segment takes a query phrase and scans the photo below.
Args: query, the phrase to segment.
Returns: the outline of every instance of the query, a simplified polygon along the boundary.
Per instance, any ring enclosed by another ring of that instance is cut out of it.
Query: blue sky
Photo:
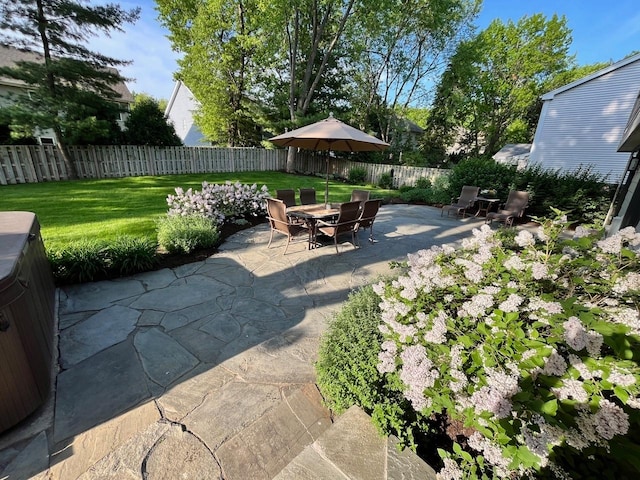
[[[566,16],[574,40],[569,53],[575,54],[577,63],[581,65],[612,60],[620,60],[634,50],[640,51],[640,11],[637,0],[598,1],[594,0],[485,0],[477,24],[480,29],[486,28],[493,19],[499,18],[505,22],[510,19],[515,22],[523,16],[542,13],[549,17],[555,13]],[[142,0],[137,2],[113,0],[125,8],[132,8],[139,5],[142,9],[140,20],[134,26],[126,26],[126,32],[113,34],[110,38],[100,38],[92,42],[92,46],[111,56],[132,61],[131,65],[122,69],[124,75],[134,80],[127,82],[131,91],[147,93],[157,98],[169,98],[173,88],[173,75],[177,68],[176,60],[178,56],[172,49],[165,32],[156,20],[155,3],[151,0]]]

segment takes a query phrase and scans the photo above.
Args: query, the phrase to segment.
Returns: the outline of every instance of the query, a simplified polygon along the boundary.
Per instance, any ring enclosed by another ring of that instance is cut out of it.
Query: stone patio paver
[[[319,441],[327,454],[331,447],[321,439],[330,424],[330,414],[322,405],[315,383],[314,363],[320,338],[333,314],[338,311],[352,290],[391,273],[388,262],[405,260],[407,254],[429,246],[461,241],[483,220],[440,217],[440,210],[424,206],[392,205],[382,206],[373,229],[377,242],[370,244],[362,234],[359,250],[346,241],[339,245],[340,256],[331,245],[309,251],[304,243],[293,244],[283,256],[284,238],[277,237],[268,250],[269,228],[265,224],[240,232],[227,240],[216,255],[203,261],[122,279],[71,286],[59,290],[60,366],[54,390],[46,406],[22,425],[0,435],[0,478],[12,480],[30,464],[34,475],[53,480],[107,478],[155,479],[181,472],[184,478],[219,478],[230,480],[252,478],[273,479],[284,466],[280,478],[361,478],[362,471],[334,476],[335,467],[317,464],[317,471],[308,470],[301,458],[317,458],[317,454],[306,447]],[[43,445],[48,445],[48,460],[42,461]],[[394,468],[394,459],[389,456],[389,468]]]

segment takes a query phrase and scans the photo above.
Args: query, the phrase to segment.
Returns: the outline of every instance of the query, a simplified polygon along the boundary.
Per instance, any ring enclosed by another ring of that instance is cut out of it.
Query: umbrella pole
[[[326,162],[326,171],[325,192],[325,208],[329,208],[328,196],[329,190],[328,184],[329,180],[329,154],[327,151]]]

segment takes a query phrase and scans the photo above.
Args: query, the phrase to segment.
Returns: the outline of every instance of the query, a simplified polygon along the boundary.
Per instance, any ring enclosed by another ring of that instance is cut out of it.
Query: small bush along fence
[[[330,405],[341,410],[356,402],[363,405],[384,432],[396,435],[419,452],[430,446],[438,447],[440,478],[637,478],[640,471],[640,317],[638,308],[640,291],[640,235],[630,227],[607,239],[579,227],[572,240],[561,237],[567,226],[566,216],[556,210],[557,217],[544,220],[536,236],[524,230],[506,237],[484,225],[457,250],[446,245],[412,254],[396,279],[380,282],[352,299],[332,323],[322,345],[318,362],[318,382]],[[436,434],[446,432],[448,441],[435,443]],[[379,310],[368,304],[379,303]]]

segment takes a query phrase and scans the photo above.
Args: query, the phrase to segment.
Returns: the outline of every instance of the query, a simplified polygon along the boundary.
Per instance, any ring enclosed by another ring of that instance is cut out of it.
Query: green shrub
[[[393,179],[390,173],[383,173],[380,177],[378,184],[380,188],[387,189],[389,189],[393,188]]]
[[[368,286],[360,289],[351,294],[339,312],[335,315],[321,340],[316,368],[318,385],[328,407],[339,414],[356,403],[370,412],[379,398],[379,390],[382,376],[377,371],[377,353],[383,338],[378,329],[380,322],[379,298],[373,291],[372,287]]]
[[[189,253],[200,248],[209,248],[216,245],[219,237],[219,232],[215,223],[210,219],[200,215],[168,215],[158,220],[158,241],[159,245],[170,253]]]
[[[459,196],[464,185],[478,186],[482,189],[492,189],[496,190],[498,198],[505,200],[510,190],[521,188],[515,188],[516,172],[515,167],[506,165],[496,162],[492,159],[480,158],[471,158],[462,161],[452,168],[449,177],[448,198],[446,203],[449,203],[451,199]]]
[[[426,158],[421,152],[417,151],[406,151],[402,153],[402,164],[409,166],[426,166]]]
[[[432,200],[434,204],[449,204],[451,200],[451,195],[449,194],[450,182],[449,175],[439,175],[434,181],[432,187]]]
[[[367,175],[367,169],[360,167],[354,167],[349,170],[348,177],[348,182],[352,184],[356,184],[361,185],[365,184]]]
[[[429,204],[432,203],[432,199],[433,197],[431,188],[423,188],[425,189],[418,188],[414,188],[407,191],[399,193],[402,200],[408,203],[425,203]]]
[[[108,250],[107,245],[103,242],[91,239],[85,239],[71,243],[64,248],[59,250],[48,252],[48,256],[54,277],[57,283],[78,283],[97,280],[106,278],[109,270]]]
[[[157,245],[151,240],[144,238],[129,236],[121,236],[108,246],[107,255],[110,261],[110,269],[114,274],[124,276],[150,270],[158,263],[158,258],[156,252]]]
[[[516,174],[515,182],[520,190],[525,189],[533,193],[534,199],[527,211],[528,215],[543,216],[554,206],[562,206],[562,209],[568,211],[570,220],[591,224],[602,224],[606,215],[615,191],[615,187],[607,183],[605,176],[593,172],[592,167],[580,168],[572,172],[560,171],[545,169],[538,165],[534,165]]]
[[[426,189],[431,188],[432,184],[430,180],[429,179],[424,177],[421,177],[417,179],[415,184],[415,188],[422,189]]]
[[[571,221],[583,224],[602,224],[610,205],[615,189],[606,182],[606,177],[593,172],[591,167],[578,169],[574,171],[561,171],[546,169],[537,164],[518,172],[513,166],[504,165],[487,158],[471,158],[462,161],[453,167],[449,176],[449,184],[446,190],[447,198],[443,198],[448,204],[452,197],[458,197],[463,185],[474,185],[484,189],[495,190],[498,198],[505,200],[510,190],[529,191],[530,202],[525,214],[529,216],[545,216],[553,206],[560,206],[568,213]],[[433,190],[440,191],[439,187]]]
[[[147,239],[128,236],[119,237],[111,244],[91,239],[84,239],[80,241],[71,243],[62,249],[48,252],[48,256],[56,283],[61,284],[78,283],[101,280],[151,270],[158,260],[155,243]]]

